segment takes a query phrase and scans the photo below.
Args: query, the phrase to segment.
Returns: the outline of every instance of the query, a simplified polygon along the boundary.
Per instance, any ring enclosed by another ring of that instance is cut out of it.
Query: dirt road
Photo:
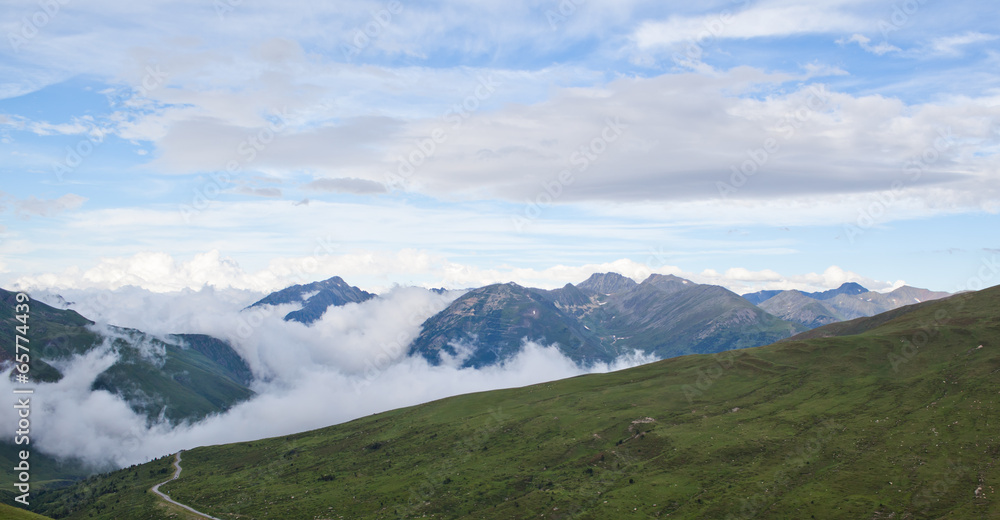
[[[151,491],[167,502],[184,509],[205,519],[212,520],[222,520],[198,511],[188,506],[175,501],[167,495],[159,490],[160,486],[179,478],[182,469],[180,464],[181,460],[181,453],[180,451],[175,454],[174,465],[176,469],[172,477],[166,481],[155,485],[151,489]]]

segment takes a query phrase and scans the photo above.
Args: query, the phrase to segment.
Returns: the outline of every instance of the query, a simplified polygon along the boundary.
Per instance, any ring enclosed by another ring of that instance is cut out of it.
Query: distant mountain
[[[854,282],[849,282],[843,284],[838,288],[820,292],[813,292],[809,293],[803,292],[799,293],[805,296],[817,300],[825,300],[830,299],[842,294],[851,295],[855,295],[868,292],[868,289]],[[744,294],[743,298],[756,305],[759,305],[785,291],[779,290],[764,290],[756,292]]]
[[[757,292],[744,294],[742,297],[752,303],[758,305],[784,291],[780,290],[763,290]]]
[[[290,312],[284,317],[284,321],[296,321],[308,325],[320,319],[329,306],[341,306],[351,303],[362,303],[376,296],[348,284],[339,275],[329,279],[302,285],[294,285],[271,294],[249,306],[248,308],[266,305],[301,304],[301,309]]]
[[[570,284],[555,290],[525,288],[513,283],[494,285],[471,291],[425,322],[421,333],[411,346],[409,353],[422,356],[434,363],[441,363],[441,352],[454,357],[463,347],[470,350],[465,366],[486,366],[510,358],[520,350],[522,339],[527,338],[545,344],[557,344],[564,354],[581,363],[610,360],[621,354],[638,350],[664,357],[696,353],[711,353],[768,344],[806,329],[802,326],[779,319],[722,287],[698,284],[672,275],[652,275],[640,284],[616,273],[594,274],[577,286]]]
[[[801,292],[794,291],[784,291],[760,304],[760,308],[783,319],[801,324],[809,328],[813,328],[843,320],[842,316],[834,309],[822,301],[813,298]]]
[[[639,285],[632,279],[616,273],[595,273],[585,281],[578,284],[577,288],[582,291],[592,294],[603,294],[607,295],[616,294],[628,291]]]
[[[93,322],[74,311],[57,309],[38,301],[30,300],[29,332],[32,349],[30,376],[32,380],[49,382],[60,381],[66,375],[54,366],[78,354],[82,354],[97,348],[108,348],[118,355],[117,362],[97,376],[91,388],[106,390],[123,398],[133,410],[152,420],[161,415],[172,422],[191,421],[226,410],[235,404],[251,397],[254,393],[247,387],[251,378],[250,368],[226,342],[203,335],[178,335],[160,339],[138,330],[118,327],[92,328]],[[6,323],[13,321],[16,302],[14,293],[0,289],[0,320]],[[12,341],[0,345],[0,363],[13,360],[14,346]]]
[[[840,295],[846,295],[848,296],[857,295],[869,292],[868,290],[859,284],[853,282],[849,282],[843,284],[838,288],[820,292],[806,293],[807,296],[819,300],[827,300]]]
[[[844,284],[838,289],[817,293],[804,293],[797,291],[784,291],[759,304],[760,308],[783,319],[801,324],[812,328],[840,321],[877,315],[906,305],[939,299],[950,295],[949,293],[932,291],[906,286],[901,287],[887,294],[864,290],[859,284]],[[816,298],[823,295],[825,299]]]
[[[433,364],[440,364],[447,356],[463,358],[462,366],[477,368],[502,362],[520,351],[523,339],[559,344],[559,348],[570,358],[586,362],[610,361],[613,357],[598,338],[575,319],[558,308],[552,300],[560,298],[544,291],[526,288],[513,283],[491,285],[470,291],[456,300],[444,310],[424,322],[421,334],[410,346],[409,355],[420,355]],[[573,289],[562,294],[573,295]]]
[[[605,339],[621,350],[642,350],[664,358],[695,353],[711,353],[763,345],[782,339],[802,330],[799,326],[776,318],[727,289],[718,286],[698,284],[675,276],[654,274],[632,289],[607,296],[593,295],[594,307],[581,318],[584,323],[605,333]]]
[[[939,299],[950,295],[950,293],[932,291],[908,286],[904,286],[885,294],[872,291],[851,296],[845,294],[839,295],[826,302],[842,315],[844,319],[872,316],[906,305]]]

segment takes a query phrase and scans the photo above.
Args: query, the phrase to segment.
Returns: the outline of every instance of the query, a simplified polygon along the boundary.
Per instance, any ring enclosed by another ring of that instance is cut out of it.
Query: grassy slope
[[[42,516],[25,510],[2,503],[0,503],[0,518],[7,520],[50,520],[49,517]]]
[[[122,341],[118,350],[123,359],[105,371],[95,380],[94,387],[125,396],[135,411],[155,418],[163,409],[167,419],[177,422],[187,419],[196,420],[213,413],[226,410],[235,404],[250,398],[254,393],[238,381],[236,375],[215,363],[200,352],[153,340],[162,345],[166,353],[162,365],[150,363],[128,349]],[[154,395],[154,399],[143,398]]]
[[[32,504],[34,510],[41,504],[45,504],[43,513],[55,518],[63,518],[74,511],[72,518],[95,518],[141,520],[166,520],[171,517],[169,512],[149,489],[154,485],[170,478],[174,470],[173,463],[174,457],[169,455],[139,466],[128,468],[112,473],[89,477],[70,488],[61,490],[46,490],[35,495]]]
[[[676,358],[612,374],[586,376],[518,389],[466,395],[368,417],[342,425],[286,437],[185,451],[182,478],[163,487],[176,499],[218,517],[253,518],[501,518],[739,518],[997,518],[1000,512],[994,489],[1000,479],[1000,432],[1000,287],[921,306],[866,333],[798,341],[713,355]],[[84,508],[72,518],[114,518],[104,513]]]
[[[29,307],[28,320],[28,343],[24,345],[29,347],[31,362],[31,378],[35,381],[55,382],[63,376],[45,361],[84,352],[100,341],[98,335],[90,331],[85,327],[93,323],[75,312],[57,309],[32,299],[27,303]],[[0,329],[11,338],[16,334],[15,327],[23,325],[15,319],[15,312],[17,308],[16,293],[0,289]],[[12,361],[17,353],[14,341],[2,341],[0,345],[0,361]]]

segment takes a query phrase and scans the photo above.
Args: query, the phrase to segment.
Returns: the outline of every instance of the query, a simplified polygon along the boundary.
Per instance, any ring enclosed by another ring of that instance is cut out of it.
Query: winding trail
[[[175,501],[163,492],[159,491],[159,487],[164,484],[168,483],[179,478],[182,469],[180,464],[181,460],[181,451],[178,451],[175,455],[175,460],[173,464],[176,468],[172,478],[155,485],[150,490],[157,495],[163,500],[209,520],[222,520],[198,511],[188,506]]]

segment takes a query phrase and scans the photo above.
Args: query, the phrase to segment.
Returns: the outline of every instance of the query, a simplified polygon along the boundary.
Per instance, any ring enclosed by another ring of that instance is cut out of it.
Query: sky
[[[107,290],[130,286],[153,292],[212,289],[263,292],[338,275],[365,290],[384,292],[397,285],[461,288],[508,281],[544,288],[579,282],[595,271],[617,271],[640,280],[655,271],[745,292],[762,289],[825,290],[851,280],[883,292],[903,284],[950,292],[996,285],[1000,199],[1000,11],[986,1],[754,0],[691,2],[625,0],[276,2],[231,0],[122,2],[57,0],[3,1],[0,13],[0,287],[42,290]]]
[[[464,289],[502,281],[550,289],[610,270],[641,280],[653,273],[673,274],[743,293],[763,289],[825,290],[852,281],[883,292],[904,284],[951,292],[1000,284],[1000,22],[995,4],[968,0],[822,1],[751,0],[691,2],[620,0],[274,2],[263,0],[146,1],[0,0],[0,288],[29,290],[39,300],[72,305],[109,335],[108,324],[155,333],[204,333],[227,339],[253,369],[255,398],[196,424],[147,423],[119,397],[92,389],[94,378],[118,358],[106,347],[66,360],[60,383],[39,384],[38,448],[50,454],[121,466],[193,446],[286,434],[450,395],[612,370],[652,360],[641,353],[604,366],[579,367],[550,345],[529,344],[506,364],[477,371],[404,356],[422,321],[447,306],[461,291],[440,294],[422,288]],[[331,309],[312,327],[280,320],[286,309],[270,308],[245,335],[246,307],[268,291],[337,276],[382,298]],[[345,395],[334,406],[316,407],[316,396]]]

